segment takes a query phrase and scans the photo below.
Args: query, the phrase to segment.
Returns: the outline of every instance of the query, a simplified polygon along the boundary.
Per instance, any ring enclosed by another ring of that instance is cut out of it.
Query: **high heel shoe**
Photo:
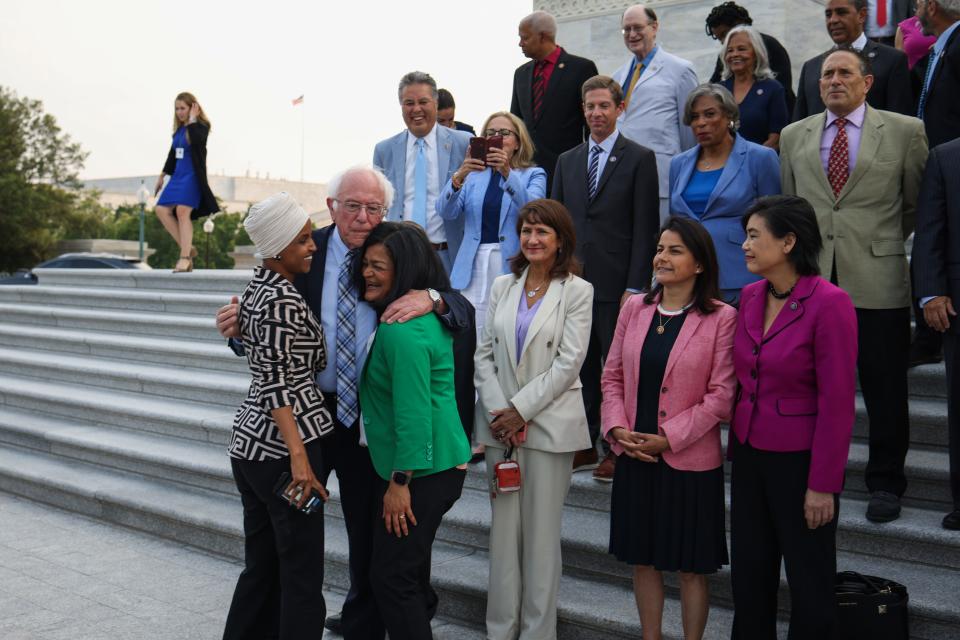
[[[173,273],[184,273],[193,271],[193,258],[190,256],[181,256],[178,261],[174,269],[173,268]],[[181,267],[181,264],[185,262],[186,263],[186,267]]]

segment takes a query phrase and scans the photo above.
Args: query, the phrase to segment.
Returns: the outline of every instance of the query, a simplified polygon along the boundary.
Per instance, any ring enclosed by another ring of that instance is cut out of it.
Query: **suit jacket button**
[[[827,234],[827,238],[828,240],[832,240],[834,239],[834,235],[832,234]]]
[[[750,402],[755,402],[756,400],[756,398],[755,393],[751,393],[750,396]]]
[[[495,343],[499,344],[499,338],[497,337],[495,337]]]
[[[662,409],[659,413],[660,416],[662,417],[666,417],[667,413],[663,410]]]
[[[840,210],[840,206],[835,204],[833,207],[834,212],[835,211],[839,211]]]
[[[500,237],[499,235],[499,241],[501,242],[505,241],[505,236],[501,235]]]
[[[759,348],[756,346],[754,346],[752,350],[752,354],[756,357],[759,353]]]
[[[497,373],[498,373],[498,367],[496,366],[494,366],[494,372]]]
[[[550,347],[552,347],[552,341],[548,341],[546,346],[549,348]]]
[[[661,392],[663,393],[667,393],[668,389],[666,386],[664,386],[661,388]]]
[[[750,371],[750,375],[752,379],[756,379],[757,377],[757,373],[756,369],[753,369]]]

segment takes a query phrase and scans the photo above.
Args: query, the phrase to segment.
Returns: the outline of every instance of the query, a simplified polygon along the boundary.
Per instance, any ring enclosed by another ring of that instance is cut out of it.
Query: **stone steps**
[[[216,333],[213,316],[217,308],[241,291],[250,274],[142,272],[56,270],[69,273],[43,273],[36,287],[0,287],[0,489],[238,558],[242,556],[241,511],[226,452],[233,416],[250,380],[244,359],[235,357]],[[951,586],[960,585],[960,536],[938,527],[949,502],[942,366],[929,365],[910,371],[912,440],[904,514],[897,522],[877,526],[866,521],[862,475],[866,460],[866,421],[860,400],[838,530],[839,567],[900,579],[911,590],[912,638],[960,638],[960,615]],[[606,554],[610,486],[596,482],[586,473],[575,473],[563,518],[564,575],[560,601],[560,638],[638,637],[640,630],[629,581],[629,569]],[[488,498],[483,464],[471,467],[463,496],[443,521],[434,555],[434,584],[441,593],[441,615],[481,629],[487,583]],[[344,590],[348,584],[346,550],[336,480],[330,480],[327,584]],[[707,638],[728,637],[731,620],[729,574],[727,569],[710,578],[713,608]],[[669,579],[665,637],[682,638],[676,583]],[[781,585],[781,605],[787,610],[786,586]]]
[[[217,309],[231,300],[229,294],[212,294],[189,292],[182,293],[171,291],[117,289],[105,289],[65,286],[15,286],[5,285],[0,288],[0,303],[43,304],[57,306],[134,311],[156,313],[195,314],[213,318]]]
[[[246,359],[235,356],[225,345],[223,340],[211,341],[162,338],[151,336],[149,338],[104,332],[46,326],[30,326],[0,322],[0,345],[22,349],[29,349],[44,352],[76,354],[91,357],[173,366],[183,369],[195,369],[237,373],[249,378],[249,369]],[[203,326],[204,332],[209,334],[209,327]]]
[[[201,340],[216,343],[226,348],[225,342],[216,331],[215,311],[200,316],[168,313],[163,314],[121,311],[109,309],[84,309],[77,307],[49,306],[0,301],[0,324],[17,327],[48,327],[142,337],[160,337],[170,339],[176,338],[187,341]],[[10,287],[0,286],[0,293]]]

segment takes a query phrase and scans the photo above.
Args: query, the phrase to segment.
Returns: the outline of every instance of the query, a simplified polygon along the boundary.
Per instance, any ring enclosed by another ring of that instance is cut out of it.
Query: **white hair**
[[[536,11],[523,18],[520,22],[520,26],[528,26],[536,33],[542,34],[555,41],[557,31],[557,23],[555,18],[550,14],[544,11]]]
[[[760,34],[756,29],[748,25],[739,25],[730,29],[725,38],[721,58],[723,66],[722,79],[727,80],[732,74],[726,60],[726,53],[730,40],[735,34],[742,33],[746,34],[754,51],[755,63],[753,74],[757,80],[774,79],[776,75],[770,68],[768,52]]]
[[[358,173],[367,173],[374,176],[383,192],[384,196],[384,205],[388,210],[391,206],[395,195],[395,191],[393,186],[384,174],[381,169],[369,165],[359,164],[350,167],[335,174],[327,183],[327,191],[328,197],[335,199],[339,198],[339,191],[344,179],[351,175]]]
[[[960,17],[960,0],[936,0],[937,3],[942,10],[955,18]]]

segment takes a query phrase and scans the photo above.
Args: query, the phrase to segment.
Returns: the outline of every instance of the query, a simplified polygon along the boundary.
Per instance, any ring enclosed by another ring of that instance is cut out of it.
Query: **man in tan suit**
[[[820,92],[827,111],[799,120],[783,130],[781,138],[781,172],[784,193],[806,198],[816,211],[824,246],[820,259],[821,273],[849,293],[856,308],[858,324],[858,372],[870,425],[866,484],[871,496],[866,515],[873,522],[888,522],[900,516],[900,499],[905,489],[904,463],[909,441],[907,394],[907,369],[910,341],[910,285],[904,242],[913,229],[916,205],[928,149],[922,122],[916,118],[874,109],[864,102],[873,81],[868,60],[853,49],[840,48],[825,58],[820,71]]]

